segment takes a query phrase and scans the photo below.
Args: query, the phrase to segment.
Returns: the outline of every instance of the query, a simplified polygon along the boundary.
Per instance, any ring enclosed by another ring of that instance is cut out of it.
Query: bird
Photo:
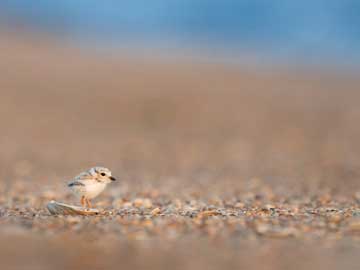
[[[92,207],[90,200],[98,196],[106,187],[110,183],[116,180],[116,178],[112,176],[112,174],[110,170],[104,167],[97,166],[91,168],[86,171],[82,172],[69,182],[68,181],[67,185],[70,189],[76,196],[80,198],[80,202],[83,208],[87,207],[90,208]]]

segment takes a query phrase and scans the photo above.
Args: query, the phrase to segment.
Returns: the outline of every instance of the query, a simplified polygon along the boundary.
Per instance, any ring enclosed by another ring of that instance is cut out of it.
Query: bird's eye
[[[106,176],[106,174],[105,173],[101,173],[101,176]]]

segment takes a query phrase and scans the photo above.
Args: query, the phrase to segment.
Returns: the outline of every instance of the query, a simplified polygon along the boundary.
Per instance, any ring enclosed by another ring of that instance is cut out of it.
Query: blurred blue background
[[[89,45],[120,47],[132,44],[142,47],[181,48],[196,48],[221,51],[228,55],[247,52],[282,59],[294,59],[319,62],[325,60],[355,63],[360,63],[360,1],[356,0],[279,1],[261,0],[224,0],[220,1],[208,0],[184,0],[122,1],[66,0],[59,1],[47,0],[0,0],[0,25],[11,28],[32,29],[68,38],[76,42],[82,42]]]

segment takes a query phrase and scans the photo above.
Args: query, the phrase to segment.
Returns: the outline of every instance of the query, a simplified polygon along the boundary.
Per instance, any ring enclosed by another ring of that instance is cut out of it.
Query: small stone
[[[136,207],[140,207],[143,206],[143,200],[139,198],[138,198],[133,201],[133,205]]]
[[[204,211],[199,213],[198,216],[200,218],[205,218],[207,217],[219,215],[219,213],[215,210],[207,210],[209,211]]]
[[[148,209],[151,208],[152,208],[153,205],[151,200],[149,199],[144,199],[143,204],[144,207]]]
[[[155,216],[161,213],[161,209],[157,207],[157,208],[154,209],[149,213],[153,216]]]
[[[245,204],[241,202],[237,202],[234,206],[236,208],[240,208],[241,209],[245,207]]]

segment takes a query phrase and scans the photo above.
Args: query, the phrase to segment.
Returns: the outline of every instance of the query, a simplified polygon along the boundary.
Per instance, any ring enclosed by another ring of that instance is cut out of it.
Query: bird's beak
[[[116,181],[116,178],[112,176],[108,177],[111,179],[109,180]]]

